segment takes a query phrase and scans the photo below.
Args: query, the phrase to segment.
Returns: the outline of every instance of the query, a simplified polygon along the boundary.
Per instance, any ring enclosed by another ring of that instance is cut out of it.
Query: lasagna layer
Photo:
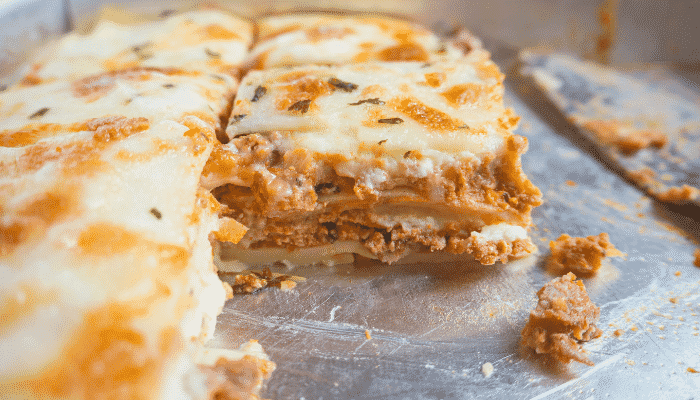
[[[392,263],[410,251],[443,251],[472,254],[484,264],[525,256],[534,248],[526,235],[519,233],[515,239],[479,232],[496,232],[489,227],[508,225],[523,231],[531,224],[530,210],[540,203],[540,193],[521,171],[520,156],[527,148],[527,139],[510,133],[519,119],[502,106],[502,76],[490,61],[464,62],[363,64],[337,67],[305,67],[250,72],[241,84],[227,131],[230,142],[215,148],[203,172],[203,182],[228,209],[227,214],[250,228],[238,247],[247,249],[282,248],[287,252],[332,244],[336,241],[360,243],[364,254]]]

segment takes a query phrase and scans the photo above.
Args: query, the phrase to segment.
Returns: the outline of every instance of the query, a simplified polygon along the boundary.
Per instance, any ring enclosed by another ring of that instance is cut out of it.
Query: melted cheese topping
[[[326,155],[337,154],[349,159],[364,154],[379,154],[384,158],[403,159],[408,151],[420,151],[423,157],[436,160],[447,154],[469,153],[475,155],[499,152],[510,132],[503,127],[502,118],[505,112],[501,102],[502,92],[501,76],[491,62],[473,65],[456,62],[448,62],[425,67],[420,63],[403,63],[367,64],[338,67],[299,67],[291,70],[279,69],[251,73],[242,81],[227,132],[231,140],[241,135],[274,131],[288,132],[281,147],[286,149],[301,148]],[[353,169],[351,162],[346,168]]]
[[[104,73],[70,81],[62,81],[31,87],[19,87],[8,90],[0,95],[0,147],[20,147],[35,143],[41,139],[83,130],[81,123],[93,118],[118,115],[127,118],[140,118],[177,121],[192,114],[215,129],[219,116],[227,107],[227,99],[236,86],[234,79],[223,75],[211,75],[166,68],[137,68],[113,73]]]
[[[27,83],[35,83],[54,78],[83,76],[82,75],[133,67],[175,67],[188,69],[218,71],[223,72],[232,67],[238,66],[243,60],[252,41],[252,27],[250,23],[230,15],[217,11],[195,11],[174,16],[165,20],[137,26],[122,25],[103,20],[90,35],[71,34],[63,38],[50,49],[43,51],[44,56],[40,58],[34,69],[27,77]]]
[[[317,14],[305,15],[292,15],[271,17],[259,21],[259,41],[252,50],[249,59],[250,66],[255,69],[308,64],[337,64],[358,63],[372,61],[409,61],[424,62],[448,59],[456,59],[464,56],[464,51],[455,43],[441,41],[436,35],[422,27],[409,22],[387,18],[378,18],[357,16],[337,17]]]

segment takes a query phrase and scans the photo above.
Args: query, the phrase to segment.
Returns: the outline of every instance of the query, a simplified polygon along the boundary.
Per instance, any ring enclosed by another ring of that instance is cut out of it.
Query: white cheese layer
[[[417,150],[430,159],[439,159],[443,153],[454,154],[466,152],[476,155],[499,152],[510,132],[500,127],[499,119],[505,111],[500,100],[503,90],[498,77],[488,76],[483,72],[484,66],[455,62],[446,62],[425,66],[420,63],[392,63],[366,64],[337,67],[301,67],[249,73],[241,84],[227,132],[231,140],[241,135],[274,131],[288,132],[285,136],[287,143],[281,144],[284,150],[300,148],[323,154],[338,154],[348,158],[355,158],[367,153],[373,158],[375,146],[391,158],[402,159],[407,151]],[[343,89],[328,83],[332,78],[351,85]],[[309,105],[299,104],[308,99]],[[352,163],[344,167],[352,169]]]

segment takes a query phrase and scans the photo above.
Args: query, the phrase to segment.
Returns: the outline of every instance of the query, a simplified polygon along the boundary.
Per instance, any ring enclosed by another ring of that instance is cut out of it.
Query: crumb
[[[571,180],[567,180],[566,183],[568,186],[575,187],[577,186],[577,183]]]
[[[626,363],[631,366],[634,366],[635,365],[635,361],[631,360],[627,360]]]
[[[699,267],[700,267],[700,249],[696,249],[694,253],[694,258],[695,256],[694,262],[694,266]]]
[[[691,367],[688,367],[686,371],[690,373],[697,373],[700,372]]]
[[[365,330],[365,336],[367,340],[371,340],[372,338],[369,330]]]
[[[493,365],[489,362],[488,362],[482,365],[482,374],[483,374],[485,378],[487,378],[493,374],[494,370],[494,369]]]
[[[284,280],[280,282],[280,287],[279,285],[280,290],[284,291],[288,291],[291,290],[296,287],[296,282],[289,280]]]
[[[256,292],[266,287],[276,287],[283,291],[288,291],[296,287],[297,283],[294,281],[303,281],[304,278],[272,273],[268,267],[264,267],[262,272],[252,271],[248,271],[248,275],[236,275],[234,283],[231,287],[233,294],[248,294]]]
[[[676,276],[680,276],[682,275],[681,271],[677,271],[673,274]]]
[[[620,329],[618,329],[614,331],[614,335],[620,337],[618,336],[622,336],[624,334],[624,330]]]
[[[595,326],[601,310],[591,301],[581,280],[575,281],[576,277],[572,272],[559,278],[554,279],[541,288],[537,293],[538,299],[537,307],[530,314],[529,320],[522,332],[522,345],[533,348],[538,354],[545,353],[551,353],[559,362],[567,363],[574,360],[590,366],[594,365],[582,351],[579,342],[584,342],[602,336],[602,331]]]
[[[670,298],[669,301],[674,304],[677,304],[678,302],[678,298],[677,298],[673,297],[675,298]]]
[[[635,332],[639,329],[635,326],[633,326],[629,329]]]
[[[607,233],[601,233],[596,236],[589,236],[585,238],[579,237],[571,237],[567,234],[563,234],[555,241],[550,241],[550,248],[551,252],[550,261],[550,265],[556,272],[573,272],[580,275],[587,276],[593,275],[602,265],[602,260],[607,256],[614,256],[619,255],[619,251],[611,244]]]

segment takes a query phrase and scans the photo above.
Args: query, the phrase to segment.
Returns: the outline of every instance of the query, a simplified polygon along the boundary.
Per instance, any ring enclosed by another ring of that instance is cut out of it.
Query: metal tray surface
[[[348,265],[299,267],[285,273],[308,278],[291,291],[267,290],[255,294],[235,297],[225,305],[212,347],[234,348],[250,338],[258,339],[278,366],[263,395],[273,399],[445,399],[496,398],[521,399],[696,398],[700,392],[700,374],[688,373],[688,368],[700,369],[700,269],[693,266],[693,252],[700,237],[700,213],[697,208],[665,206],[650,199],[615,172],[595,146],[551,109],[546,108],[524,90],[524,85],[512,71],[518,50],[486,41],[496,60],[508,74],[505,101],[523,118],[518,132],[529,138],[530,150],[523,158],[525,172],[543,191],[545,203],[533,212],[536,228],[531,232],[540,249],[539,254],[506,265],[480,266],[466,257],[440,256],[418,262],[391,266],[370,262]],[[563,233],[582,236],[606,232],[626,257],[610,259],[597,276],[583,280],[593,301],[601,307],[600,327],[605,331],[603,337],[585,345],[595,366],[572,365],[562,366],[519,346],[520,332],[536,302],[535,292],[553,277],[545,268],[549,242]],[[78,0],[54,1],[10,1],[0,6],[0,50],[10,55],[3,59],[3,69],[16,68],[37,45],[64,31],[82,15]],[[483,377],[480,367],[488,361],[496,368],[491,376]],[[21,40],[24,29],[45,32]],[[440,25],[431,15],[423,15],[423,20]],[[539,8],[552,1],[532,1]],[[612,334],[617,328],[625,331],[620,338]],[[416,7],[423,14],[432,6]],[[27,23],[9,24],[13,19]]]

